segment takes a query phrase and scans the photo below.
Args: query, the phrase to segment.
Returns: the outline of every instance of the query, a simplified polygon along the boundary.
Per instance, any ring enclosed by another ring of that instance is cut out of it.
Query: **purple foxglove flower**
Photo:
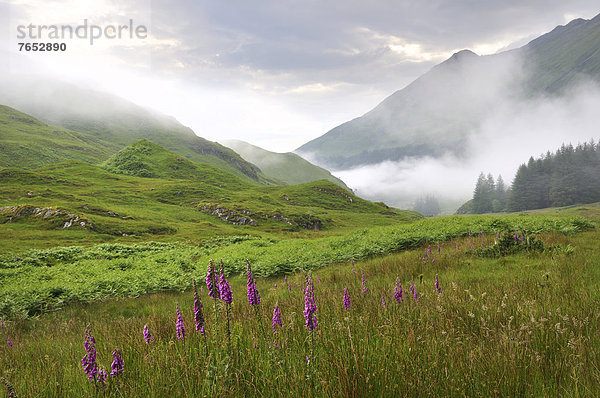
[[[437,244],[437,251],[439,254],[441,249],[439,244]]]
[[[290,285],[288,282],[288,290],[291,291],[292,291],[291,283]]]
[[[85,335],[84,346],[86,353],[81,361],[83,366],[84,372],[87,376],[89,380],[95,380],[98,373],[98,367],[96,361],[96,357],[95,338],[91,334],[91,328],[92,327],[88,326],[85,331]]]
[[[98,372],[98,376],[97,380],[100,386],[104,389],[106,389],[107,386],[106,385],[107,374],[105,369],[103,368],[105,367],[101,367]]]
[[[411,282],[410,286],[410,290],[413,295],[415,302],[418,302],[418,297],[417,292],[415,286],[413,282]]]
[[[468,233],[470,238],[471,236],[472,238],[472,233],[470,229],[469,229]]]
[[[364,271],[362,274],[362,280],[363,294],[364,294],[368,292],[368,289],[366,285],[367,281],[364,275]]]
[[[185,328],[181,313],[179,308],[177,304],[176,309],[177,316],[176,325],[176,334],[178,339],[180,340],[185,338]]]
[[[4,320],[0,321],[0,328],[2,328],[2,330],[5,326],[3,321]]]
[[[194,280],[194,311],[195,329],[196,331],[200,331],[200,330],[203,326],[205,321],[203,311],[203,306],[196,289],[196,284]]]
[[[435,279],[435,287],[436,291],[440,294],[442,293],[442,289],[441,288],[438,281],[438,277],[436,274]]]
[[[429,245],[427,250],[429,255],[430,253],[431,255],[432,251],[431,246]]]
[[[229,282],[225,279],[223,277],[223,281],[221,284],[221,299],[228,305],[232,303],[232,291]]]
[[[247,260],[247,294],[248,300],[251,306],[255,306],[260,304],[260,297],[252,272],[250,263]]]
[[[288,281],[287,275],[285,275],[284,278],[284,282],[287,283]]]
[[[224,299],[224,284],[226,280],[225,277],[224,267],[224,263],[221,259],[218,277],[218,282],[219,296],[223,301]]]
[[[121,350],[117,349],[112,353],[113,361],[111,364],[111,371],[110,376],[116,376],[119,374],[124,372],[124,364],[122,359]]]
[[[312,331],[317,328],[317,315],[316,317],[317,307],[315,302],[314,291],[314,287],[312,277],[308,276],[306,281],[306,285],[304,290],[305,300],[305,308],[303,312],[305,319],[305,324],[308,329]]]
[[[12,347],[13,346],[13,342],[11,340],[9,336],[7,339],[7,343],[9,347]]]
[[[385,308],[386,306],[386,302],[384,297],[382,295],[381,304],[382,302],[382,307]]]
[[[397,302],[400,303],[403,301],[403,292],[401,284],[399,280],[400,279],[396,279],[394,296]]]
[[[154,337],[150,332],[147,325],[144,325],[143,332],[144,339],[146,343],[146,344],[150,344],[154,339]]]
[[[207,288],[208,294],[211,298],[215,299],[219,298],[219,292],[216,275],[216,268],[214,263],[211,259],[207,270],[206,281]]]
[[[273,333],[276,333],[276,327],[278,324],[281,328],[282,326],[281,312],[280,310],[277,304],[276,303],[274,310],[273,309],[272,323]]]
[[[432,260],[432,264],[434,264],[436,260],[434,257]]]
[[[351,304],[351,300],[349,295],[348,294],[347,288],[345,288],[344,291],[343,298],[343,302],[344,308],[346,311],[349,310]]]

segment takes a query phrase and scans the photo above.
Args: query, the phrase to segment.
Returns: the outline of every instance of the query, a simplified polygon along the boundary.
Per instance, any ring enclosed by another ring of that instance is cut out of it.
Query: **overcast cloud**
[[[467,48],[481,55],[516,47],[575,18],[591,18],[600,12],[597,2],[592,0],[480,1],[466,0],[396,1],[250,1],[144,0],[0,0],[0,67],[11,80],[32,73],[107,91],[173,116],[210,140],[241,139],[271,150],[290,151],[346,121],[364,114],[384,99],[459,50]],[[85,19],[97,24],[124,23],[130,19],[151,29],[147,40],[103,41],[92,46],[81,40],[68,41],[69,51],[57,54],[21,53],[17,51],[16,26],[20,24],[80,24]],[[395,165],[404,170],[420,168],[420,172],[391,182],[399,186],[422,175],[446,167],[454,159],[438,159],[429,163]],[[341,174],[362,190],[360,172],[351,176]],[[390,164],[383,164],[366,175],[376,172],[385,180],[383,170]],[[491,119],[484,132],[493,132],[498,124]],[[513,121],[527,127],[527,114]],[[469,175],[459,179],[467,187],[473,185]],[[535,104],[539,114],[547,112],[544,104]],[[401,176],[396,167],[391,175]],[[458,175],[462,166],[454,164]],[[494,173],[510,171],[490,169]]]

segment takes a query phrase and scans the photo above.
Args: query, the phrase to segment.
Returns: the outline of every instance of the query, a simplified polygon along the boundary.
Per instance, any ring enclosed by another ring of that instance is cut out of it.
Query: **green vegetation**
[[[512,234],[511,230],[532,234],[555,231],[565,233],[577,232],[592,227],[585,219],[569,217],[553,217],[545,215],[498,217],[451,217],[423,219],[414,223],[356,230],[343,235],[308,239],[290,239],[234,237],[209,241],[200,246],[148,243],[130,247],[119,245],[100,245],[87,248],[70,247],[28,251],[17,256],[9,254],[0,260],[0,315],[11,316],[18,314],[26,316],[57,307],[71,301],[89,302],[115,296],[137,296],[153,292],[189,288],[192,278],[200,279],[204,276],[209,259],[224,259],[227,273],[236,274],[244,271],[247,259],[253,264],[256,275],[268,277],[311,269],[319,269],[333,263],[343,262],[415,248],[427,243],[434,244],[476,232]]]
[[[536,159],[531,157],[527,163],[520,166],[511,187],[507,191],[500,175],[496,183],[490,174],[486,177],[481,173],[476,184],[472,200],[466,203],[458,209],[457,214],[479,214],[491,212],[512,211],[518,211],[596,202],[600,200],[600,145],[593,141],[579,145],[575,148],[571,145],[564,145],[552,155],[549,151],[544,157]]]
[[[223,143],[231,148],[248,161],[258,166],[266,175],[284,183],[289,185],[304,183],[322,179],[330,181],[345,189],[350,190],[343,181],[335,177],[327,170],[312,164],[301,157],[291,152],[285,153],[277,153],[268,151],[240,140],[228,140]]]
[[[106,142],[92,135],[73,131],[63,128],[49,126],[37,119],[6,106],[0,105],[0,167],[17,167],[30,169],[70,159],[94,163],[107,158],[119,148],[117,145]]]
[[[407,222],[420,217],[417,213],[392,209],[383,204],[372,203],[357,197],[328,181],[318,181],[292,186],[265,187],[248,182],[211,165],[192,162],[153,143],[143,140],[122,150],[106,162],[102,168],[81,162],[70,161],[33,170],[10,168],[0,170],[0,182],[3,188],[0,192],[0,233],[8,238],[0,240],[0,253],[18,253],[29,248],[47,248],[56,246],[87,245],[107,242],[116,243],[133,243],[154,240],[172,242],[189,240],[195,242],[218,236],[247,234],[266,237],[285,236],[320,236],[343,233],[355,228]]]
[[[229,324],[231,343],[226,338],[227,323],[224,302],[210,300],[205,287],[198,292],[203,303],[206,337],[194,330],[193,296],[189,288],[193,277],[200,278],[206,263],[183,260],[190,268],[180,274],[179,292],[164,293],[131,299],[106,300],[92,304],[76,303],[40,317],[5,319],[0,334],[0,376],[21,396],[282,396],[411,396],[415,395],[444,396],[597,396],[600,383],[600,319],[597,315],[600,287],[598,229],[573,234],[553,231],[541,232],[535,236],[547,250],[523,250],[493,258],[479,255],[476,249],[481,243],[493,248],[496,235],[455,238],[429,250],[427,244],[399,253],[324,267],[313,271],[318,324],[312,339],[304,320],[303,274],[257,279],[261,302],[257,309],[248,305],[245,276],[229,276],[234,295]],[[535,216],[491,217],[455,217],[423,220],[405,228],[429,232],[432,238],[446,239],[450,237],[442,229],[472,227],[527,225],[536,229],[554,224],[556,228],[574,226],[546,212]],[[115,255],[113,269],[105,273],[122,272],[121,280],[144,264],[154,267],[146,258],[158,257],[174,247],[149,244],[132,248],[87,248],[66,256],[77,261],[85,255]],[[106,389],[86,378],[82,366],[84,331],[88,324],[96,341],[97,363],[110,372],[111,351],[121,349],[125,373],[108,379]],[[231,239],[206,245],[217,259],[230,246],[250,244],[252,240]],[[552,212],[584,215],[596,223],[600,218],[597,206]],[[185,340],[176,339],[176,305],[181,309],[186,330]],[[271,319],[276,303],[282,312],[282,325],[272,332]],[[403,301],[396,303],[394,287],[397,280],[403,286]],[[351,302],[347,312],[342,303],[343,289],[348,289]],[[144,341],[142,331],[145,324],[154,338],[148,345]],[[49,273],[61,265],[37,266]],[[418,301],[411,295],[410,284],[414,283]],[[84,272],[90,265],[84,261],[79,268]],[[442,293],[435,288],[436,276]],[[305,251],[318,252],[318,246]]]

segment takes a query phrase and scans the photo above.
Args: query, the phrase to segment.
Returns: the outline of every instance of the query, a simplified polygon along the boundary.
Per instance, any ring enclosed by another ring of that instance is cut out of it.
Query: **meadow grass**
[[[256,312],[246,298],[246,280],[243,275],[230,277],[233,294],[230,346],[225,336],[225,312],[222,302],[209,299],[204,281],[199,281],[206,322],[206,340],[193,329],[193,296],[191,291],[161,293],[133,299],[114,299],[88,304],[72,304],[61,310],[36,317],[6,320],[0,335],[0,375],[13,384],[19,396],[116,396],[139,397],[162,396],[573,396],[597,396],[600,392],[600,316],[598,312],[600,275],[597,229],[575,234],[548,231],[537,236],[547,246],[555,250],[527,251],[498,258],[480,257],[474,249],[482,242],[480,236],[455,238],[441,244],[439,254],[434,244],[430,255],[427,246],[362,261],[333,264],[313,272],[318,322],[311,358],[310,335],[304,324],[304,274],[259,278],[256,283],[262,299]],[[84,331],[89,324],[97,342],[98,364],[109,368],[113,349],[122,349],[126,372],[109,380],[105,390],[86,378],[81,365]],[[185,340],[176,339],[176,304],[180,306],[187,331]],[[271,315],[276,303],[281,310],[283,326],[271,331]],[[404,302],[395,302],[394,285],[397,278],[402,284]],[[147,324],[155,340],[147,345],[141,332]],[[352,304],[346,312],[343,303],[343,289],[348,289]],[[409,292],[410,282],[415,283],[418,303]],[[494,234],[482,238],[487,246],[495,240]],[[438,293],[433,285],[437,274],[442,293]],[[362,275],[368,291],[363,293]]]

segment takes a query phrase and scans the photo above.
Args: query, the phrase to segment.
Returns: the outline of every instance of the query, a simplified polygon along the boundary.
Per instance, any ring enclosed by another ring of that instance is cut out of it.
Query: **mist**
[[[497,81],[492,85],[496,89],[482,92],[480,98],[485,98],[485,104],[494,106],[482,113],[483,117],[466,135],[465,145],[460,154],[448,152],[438,157],[407,158],[400,161],[390,161],[343,170],[335,170],[331,173],[340,178],[360,196],[371,200],[384,201],[391,205],[403,208],[411,208],[419,197],[433,194],[440,202],[443,213],[451,213],[463,203],[471,198],[479,172],[490,173],[496,178],[500,174],[507,184],[511,182],[520,164],[526,163],[531,155],[535,158],[549,151],[553,152],[564,143],[574,144],[600,138],[600,111],[600,88],[597,83],[580,81],[576,86],[558,96],[540,96],[529,98],[514,90],[499,90]],[[523,70],[515,69],[516,80],[522,82]],[[435,115],[443,120],[454,115]],[[514,87],[515,79],[506,82]]]

